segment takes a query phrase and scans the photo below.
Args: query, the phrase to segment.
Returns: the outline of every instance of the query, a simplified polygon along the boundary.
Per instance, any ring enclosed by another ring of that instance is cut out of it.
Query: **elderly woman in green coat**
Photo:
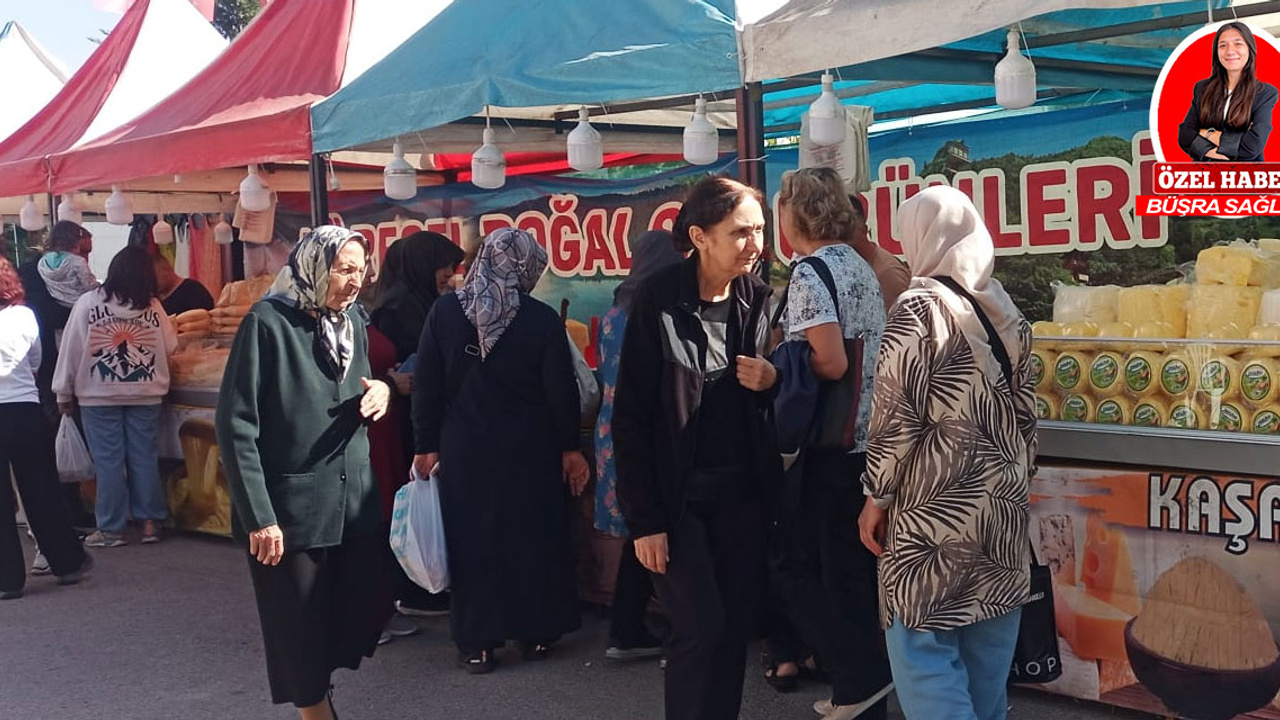
[[[357,669],[362,657],[370,657],[391,609],[390,558],[376,484],[370,470],[366,425],[385,414],[391,392],[385,383],[370,378],[365,323],[352,307],[366,275],[367,247],[360,235],[336,226],[317,227],[300,240],[269,293],[244,318],[235,339],[222,384],[216,422],[221,455],[233,501],[233,535],[246,544],[266,652],[268,676],[274,703],[294,703],[304,720],[334,719],[329,676],[338,667]]]

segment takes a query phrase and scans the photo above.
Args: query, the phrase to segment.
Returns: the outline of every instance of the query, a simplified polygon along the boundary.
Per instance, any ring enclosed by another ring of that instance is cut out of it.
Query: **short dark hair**
[[[672,231],[674,244],[677,250],[686,253],[694,248],[690,233],[692,227],[709,228],[723,221],[748,197],[753,198],[763,206],[763,196],[759,190],[723,175],[711,175],[696,183],[689,192],[676,218]]]
[[[91,237],[91,233],[82,226],[74,222],[63,220],[56,223],[53,227],[46,243],[48,250],[52,251],[67,252],[77,249],[81,241],[87,237]]]
[[[20,278],[10,262],[7,258],[0,256],[0,308],[23,304],[25,299],[25,292]]]
[[[158,283],[153,260],[150,253],[144,248],[139,246],[127,246],[115,255],[110,263],[106,280],[101,287],[105,295],[136,310],[145,310],[158,295]]]
[[[867,214],[862,204],[862,200],[858,194],[849,194],[848,198],[852,206],[855,222],[861,222],[865,223],[868,219]]]

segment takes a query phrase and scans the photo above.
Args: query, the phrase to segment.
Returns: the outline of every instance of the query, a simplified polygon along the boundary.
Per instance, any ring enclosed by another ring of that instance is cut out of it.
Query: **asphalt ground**
[[[29,578],[25,598],[0,604],[0,720],[169,720],[284,719],[298,717],[290,707],[270,705],[257,617],[244,555],[227,540],[176,534],[158,545],[93,550],[98,566],[83,584],[59,589],[51,577]],[[522,662],[513,649],[498,653],[502,665],[490,676],[470,676],[458,669],[445,618],[419,620],[423,633],[383,646],[357,673],[343,670],[335,674],[335,703],[343,720],[494,718],[564,719],[629,718],[659,720],[662,716],[662,672],[655,661],[613,662],[602,658],[608,626],[599,612],[587,609],[582,630],[563,640],[549,659],[535,663]],[[810,705],[824,695],[822,685],[805,685],[792,695],[777,694],[762,681],[754,653],[748,666],[741,720],[817,718]],[[1012,720],[1051,720],[1152,717],[1021,689],[1011,694]],[[902,718],[895,705],[891,717]]]

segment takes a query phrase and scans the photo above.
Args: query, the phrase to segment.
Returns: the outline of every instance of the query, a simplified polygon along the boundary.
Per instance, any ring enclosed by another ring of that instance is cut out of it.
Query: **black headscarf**
[[[379,282],[380,286],[373,318],[374,325],[396,345],[398,358],[402,360],[415,351],[428,314],[438,297],[435,274],[440,268],[451,268],[461,263],[465,252],[448,238],[438,233],[420,231],[394,242],[386,252]]]
[[[637,291],[643,282],[659,271],[682,260],[682,256],[675,248],[671,232],[654,230],[644,233],[632,244],[632,264],[629,276],[619,284],[614,293],[614,304],[620,307],[629,314]]]

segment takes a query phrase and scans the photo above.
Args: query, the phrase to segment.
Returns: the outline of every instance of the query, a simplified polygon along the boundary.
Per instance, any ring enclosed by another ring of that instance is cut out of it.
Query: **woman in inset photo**
[[[1192,103],[1179,129],[1179,146],[1195,161],[1261,162],[1272,125],[1272,111],[1280,94],[1274,86],[1257,80],[1256,43],[1250,28],[1242,22],[1229,22],[1221,26],[1215,34],[1211,76],[1194,86]]]

